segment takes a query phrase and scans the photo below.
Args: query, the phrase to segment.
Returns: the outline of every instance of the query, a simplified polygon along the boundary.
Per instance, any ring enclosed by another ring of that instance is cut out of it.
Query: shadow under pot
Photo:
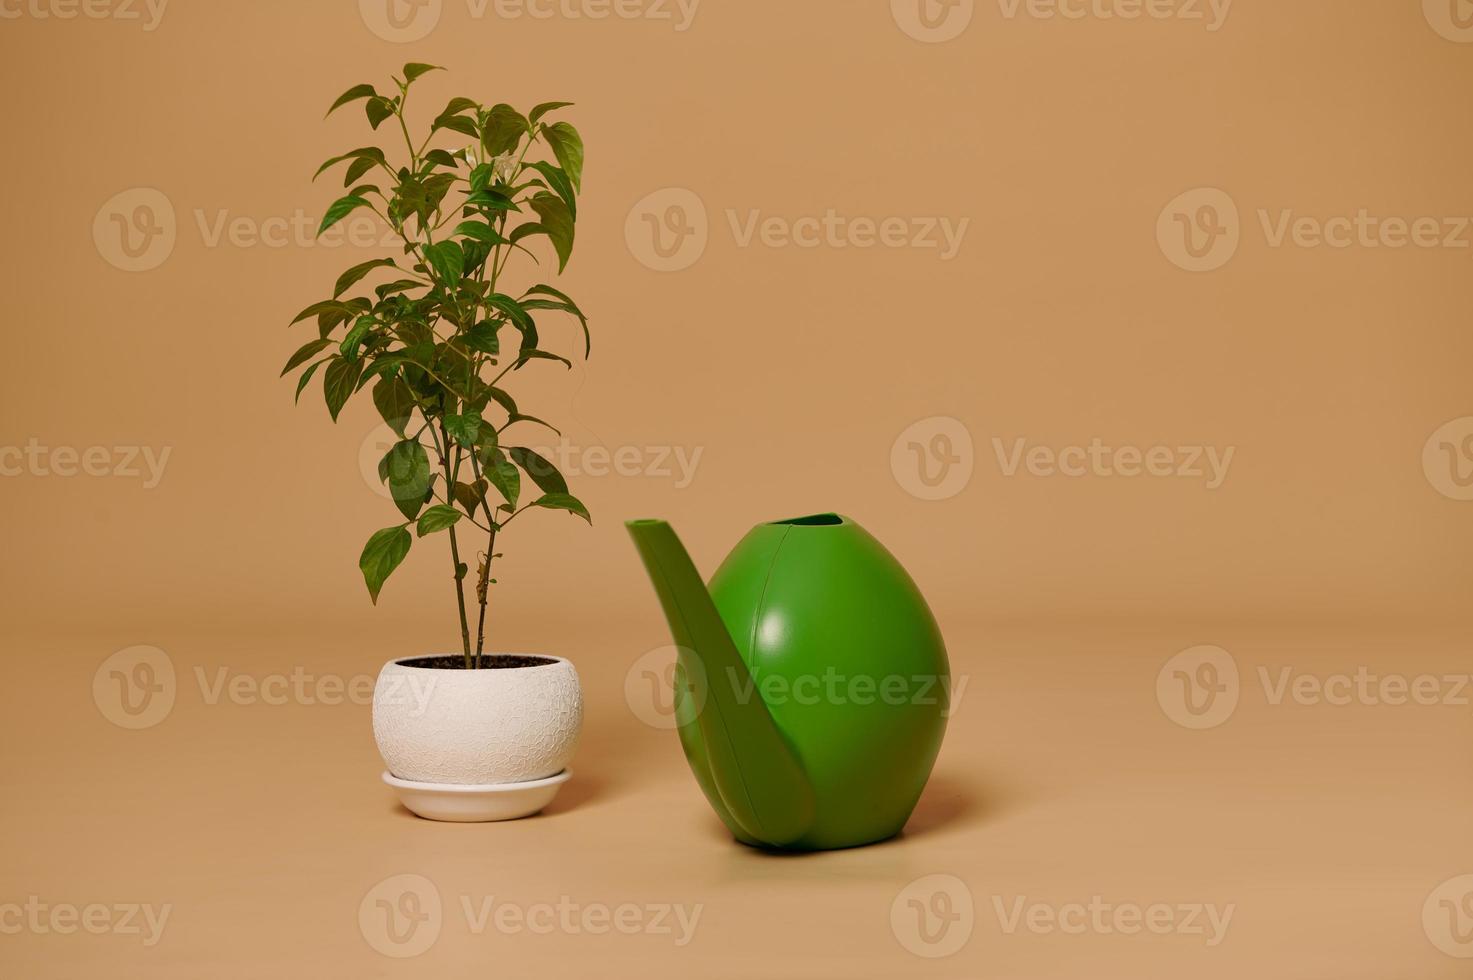
[[[570,660],[537,655],[483,655],[478,668],[468,670],[461,655],[433,655],[391,661],[383,666],[376,684],[372,713],[375,739],[387,769],[382,779],[398,793],[406,808],[426,819],[462,822],[479,822],[526,817],[546,807],[566,778],[582,725],[582,699],[578,676]]]

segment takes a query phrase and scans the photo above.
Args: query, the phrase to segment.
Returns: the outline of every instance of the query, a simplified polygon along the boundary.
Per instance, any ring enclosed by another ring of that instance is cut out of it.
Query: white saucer
[[[570,778],[572,770],[565,770],[553,776],[531,781],[474,785],[416,782],[397,778],[386,770],[382,775],[383,782],[394,788],[402,804],[413,813],[426,819],[449,822],[485,822],[517,819],[535,814],[552,801],[562,784]]]

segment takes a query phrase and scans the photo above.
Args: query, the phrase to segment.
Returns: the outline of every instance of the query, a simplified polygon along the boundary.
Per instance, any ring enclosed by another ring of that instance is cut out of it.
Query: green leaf
[[[415,280],[403,279],[377,286],[374,291],[381,300],[394,293],[401,293],[413,289],[422,288],[424,284]]]
[[[396,354],[382,354],[378,357],[365,363],[364,373],[358,384],[358,389],[361,390],[376,379],[396,376],[403,362],[403,358]]]
[[[513,413],[509,419],[507,425],[519,422],[531,422],[543,426],[561,436],[561,431],[547,422],[534,416]]]
[[[493,355],[499,354],[499,346],[497,324],[489,321],[483,321],[474,325],[465,335],[465,344],[469,349],[482,353]]]
[[[519,367],[532,360],[541,359],[559,361],[571,369],[572,365],[571,361],[564,357],[550,352],[538,349],[524,349],[519,352],[517,366]]]
[[[330,116],[334,111],[344,105],[359,99],[377,97],[376,89],[370,84],[364,83],[351,88],[341,95],[333,104],[326,115]]]
[[[446,529],[455,525],[461,519],[462,513],[449,504],[438,504],[429,508],[418,518],[417,531],[419,537]]]
[[[494,175],[494,167],[488,163],[482,163],[473,168],[468,178],[469,185],[473,196],[477,192],[486,191]]]
[[[365,111],[372,129],[376,131],[383,122],[394,115],[396,110],[396,105],[394,101],[377,95],[365,104]]]
[[[372,308],[372,303],[365,297],[356,297],[339,303],[336,308],[319,312],[317,316],[319,335],[324,338],[329,336],[335,328],[356,316]]]
[[[345,317],[357,312],[357,308],[348,303],[337,300],[329,300],[315,303],[303,310],[291,321],[291,326],[308,318],[328,314],[341,313]]]
[[[335,201],[329,208],[317,232],[318,237],[330,227],[358,208],[370,206],[370,202],[362,197],[350,194]]]
[[[479,103],[472,99],[461,97],[457,97],[450,100],[441,114],[442,117],[461,113],[468,109],[479,109]]]
[[[439,383],[449,390],[445,394],[452,399],[458,398],[460,392],[465,391],[470,378],[471,360],[468,354],[461,348],[448,342],[438,346],[433,363],[433,371],[441,379]],[[445,410],[453,411],[455,402],[451,400]]]
[[[547,494],[567,494],[568,487],[564,478],[552,463],[531,450],[524,448],[508,448],[506,452],[532,479],[535,484]]]
[[[359,158],[353,161],[345,172],[343,183],[345,188],[357,181],[377,165],[373,160]]]
[[[490,387],[486,390],[490,397],[494,400],[510,415],[514,416],[518,414],[518,407],[513,397],[503,390],[495,387]]]
[[[508,310],[503,310],[509,315],[506,321],[520,332],[521,336],[518,349],[532,349],[538,346],[538,332],[535,324],[527,313],[519,308],[515,312]],[[488,305],[496,306],[497,305],[488,303]]]
[[[426,199],[432,208],[437,209],[450,189],[457,179],[456,175],[448,173],[433,174],[425,178],[424,183]]]
[[[332,345],[332,340],[324,338],[320,338],[306,343],[293,354],[284,367],[279,377],[285,375]]]
[[[387,167],[387,162],[382,150],[374,145],[357,149],[330,159],[324,162],[318,169],[314,175],[314,180],[329,168],[343,161],[352,159],[360,162],[367,161],[371,166],[375,164],[383,164]]]
[[[391,377],[385,376],[376,383],[372,394],[375,405],[384,420],[399,436],[403,437],[416,405],[413,393],[403,379],[396,375]]]
[[[451,438],[459,444],[468,448],[474,448],[482,425],[482,418],[478,412],[468,412],[463,414],[446,416],[444,420],[445,429]]]
[[[520,302],[510,296],[500,293],[495,293],[484,299],[484,305],[491,309],[504,313],[510,321],[520,329],[535,328],[535,323]]]
[[[458,225],[453,234],[457,237],[470,238],[491,245],[503,243],[507,240],[488,223],[484,221],[465,221]]]
[[[455,483],[453,493],[454,499],[458,502],[468,515],[473,516],[477,510],[481,508],[483,499],[489,488],[489,483],[484,479],[479,479],[473,485],[460,482]]]
[[[443,167],[451,169],[459,168],[459,162],[455,156],[443,149],[436,148],[425,154],[422,163],[422,172],[427,172],[437,167]]]
[[[510,507],[515,508],[520,494],[520,475],[516,467],[497,451],[492,459],[486,462],[484,474],[490,485],[495,487]]]
[[[446,107],[432,123],[431,133],[448,128],[472,137],[480,137],[474,120],[460,114],[471,109],[480,109],[479,104],[473,100],[465,98],[452,98]]]
[[[520,206],[505,195],[492,189],[476,189],[465,199],[465,205],[491,211],[502,212],[517,211],[521,210]]]
[[[572,125],[566,122],[560,122],[542,128],[542,134],[552,148],[557,160],[570,179],[574,188],[581,192],[581,179],[584,163],[584,146],[580,135]]]
[[[473,138],[478,138],[479,134],[474,121],[464,116],[455,115],[436,119],[432,127],[432,132],[438,131],[442,129],[448,129]]]
[[[483,424],[476,441],[476,453],[478,460],[484,463],[490,463],[499,457],[499,436],[496,428],[490,424]]]
[[[585,358],[591,353],[591,335],[589,331],[587,318],[578,306],[570,297],[553,287],[545,284],[537,284],[527,290],[523,296],[547,295],[552,297],[559,302],[545,306],[537,305],[524,299],[523,303],[524,309],[539,309],[544,308],[561,309],[574,315],[580,320],[585,336]]]
[[[576,194],[566,174],[563,170],[544,161],[538,161],[527,164],[531,168],[536,170],[544,176],[548,184],[567,205],[570,213],[576,220],[577,209]]]
[[[543,116],[547,113],[558,109],[574,105],[572,102],[547,102],[535,106],[531,111],[528,118],[531,123],[536,123]]]
[[[550,509],[564,510],[581,517],[591,525],[591,517],[586,507],[576,498],[566,493],[549,493],[534,501],[534,506]]]
[[[422,372],[425,368],[433,363],[436,355],[436,347],[432,339],[426,339],[413,344],[399,353],[405,358],[407,363],[414,365],[418,372]],[[413,385],[417,383],[417,376],[413,375],[406,368],[406,380]]]
[[[548,229],[538,222],[527,222],[514,229],[508,237],[509,242],[525,251],[535,259],[535,255],[519,244],[524,239],[539,234],[548,235]]]
[[[412,538],[405,525],[380,530],[371,537],[360,556],[359,566],[363,574],[372,600],[375,606],[384,582],[403,561],[412,546]]]
[[[540,223],[552,241],[559,258],[559,274],[565,269],[573,248],[574,240],[574,219],[562,199],[553,194],[542,193],[533,197],[530,203],[541,219]]]
[[[430,487],[430,465],[424,446],[414,439],[406,439],[395,444],[384,459],[381,471],[386,477],[392,497],[402,513],[410,520],[414,520],[425,503]]]
[[[335,357],[329,364],[325,374],[324,387],[324,397],[332,419],[335,423],[343,407],[356,388],[357,382],[362,371],[362,363]]]
[[[470,274],[471,278],[475,277],[477,271],[485,266],[493,246],[470,239],[462,239],[461,243],[465,258],[465,268]],[[473,302],[478,299],[482,290],[489,287],[480,282],[466,282],[461,283],[462,297]]]
[[[294,404],[299,403],[301,394],[316,372],[327,360],[312,363],[303,374],[299,378],[294,398]]]
[[[443,283],[451,284],[457,283],[464,275],[464,253],[460,245],[453,241],[443,241],[424,248],[425,256]]]
[[[404,66],[403,71],[406,86],[413,83],[417,78],[431,71],[438,70],[445,70],[440,66],[432,65],[421,63],[409,63]]]
[[[373,329],[377,322],[372,316],[363,316],[358,319],[341,342],[340,351],[344,358],[350,361],[356,360],[358,353],[358,347]]]
[[[444,198],[456,179],[455,174],[445,173],[422,176],[407,175],[401,170],[401,181],[395,189],[393,212],[405,217],[413,215],[418,217],[421,225],[427,227],[433,224],[429,217],[437,212]]]
[[[373,270],[382,267],[391,267],[395,265],[394,261],[390,259],[376,259],[362,263],[351,268],[342,274],[335,283],[334,298],[339,297]]]
[[[496,156],[515,148],[530,129],[530,124],[522,115],[510,106],[505,104],[497,104],[487,111],[482,122],[482,146],[488,156]]]

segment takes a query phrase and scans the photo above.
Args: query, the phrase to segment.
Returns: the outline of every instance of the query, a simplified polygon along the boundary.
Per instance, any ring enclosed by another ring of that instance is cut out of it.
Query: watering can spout
[[[731,817],[755,840],[780,846],[798,840],[814,821],[815,805],[812,784],[791,744],[775,722],[690,556],[669,524],[661,520],[637,520],[626,524],[658,595],[682,659],[690,656],[695,662],[683,671],[694,718],[681,717],[681,723],[700,727],[711,784],[707,792],[717,794]]]

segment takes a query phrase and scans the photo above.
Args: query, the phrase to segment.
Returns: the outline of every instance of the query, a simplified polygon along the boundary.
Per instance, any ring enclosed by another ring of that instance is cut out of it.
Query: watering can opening
[[[772,526],[816,527],[821,526],[837,526],[846,523],[845,518],[835,513],[822,513],[784,520],[768,522]]]

